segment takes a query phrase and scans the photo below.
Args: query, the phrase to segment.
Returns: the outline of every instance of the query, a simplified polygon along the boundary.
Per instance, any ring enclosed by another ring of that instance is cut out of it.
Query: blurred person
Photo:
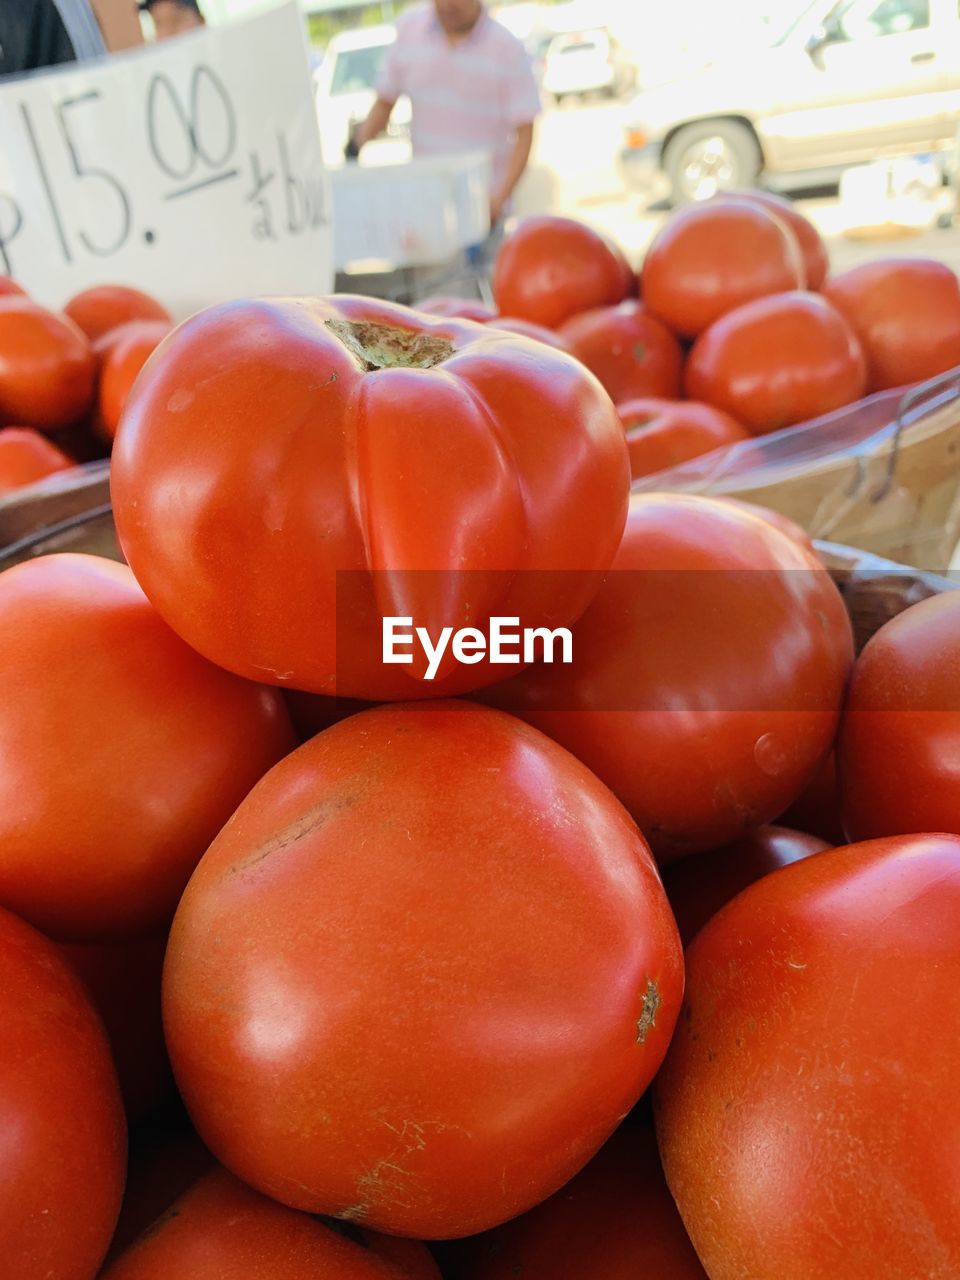
[[[105,53],[104,41],[88,0],[11,0],[0,3],[0,75],[19,73],[99,56]]]
[[[155,37],[159,41],[168,39],[205,26],[205,20],[196,0],[140,0],[140,10],[148,13],[153,21]]]
[[[355,158],[365,144],[385,131],[397,99],[407,94],[412,106],[412,148],[415,157],[449,155],[471,151],[484,151],[492,159],[490,213],[492,233],[488,251],[499,236],[512,195],[529,162],[535,121],[540,111],[539,93],[528,53],[521,42],[491,16],[482,0],[435,0],[405,12],[397,22],[397,41],[387,50],[377,83],[377,99],[366,120],[356,129],[346,154]]]

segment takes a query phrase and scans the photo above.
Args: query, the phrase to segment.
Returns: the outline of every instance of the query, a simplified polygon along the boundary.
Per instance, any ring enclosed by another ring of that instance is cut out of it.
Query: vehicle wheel
[[[720,120],[688,125],[678,130],[664,149],[663,167],[670,181],[673,203],[680,204],[708,199],[719,192],[744,188],[754,184],[761,170],[762,159],[757,141],[748,127],[736,121]]]

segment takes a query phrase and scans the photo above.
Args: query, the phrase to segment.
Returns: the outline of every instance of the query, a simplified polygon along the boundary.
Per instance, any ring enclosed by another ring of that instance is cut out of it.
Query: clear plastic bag
[[[883,392],[814,421],[720,449],[679,466],[636,480],[633,492],[673,491],[735,497],[766,506],[794,519],[814,538],[862,549],[898,562],[938,572],[946,572],[960,537],[960,368],[910,390]]]

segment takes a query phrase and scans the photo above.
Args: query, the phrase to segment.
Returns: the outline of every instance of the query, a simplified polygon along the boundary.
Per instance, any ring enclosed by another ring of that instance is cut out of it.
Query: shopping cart
[[[338,291],[362,293],[408,303],[431,294],[446,293],[489,301],[489,255],[475,251],[489,238],[489,158],[478,153],[461,156],[417,159],[404,164],[366,166],[353,162],[330,172],[334,228],[334,252]]]

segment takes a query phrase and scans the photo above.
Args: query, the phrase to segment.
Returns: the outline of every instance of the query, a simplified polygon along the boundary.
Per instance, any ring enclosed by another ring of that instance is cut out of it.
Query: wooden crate
[[[888,394],[850,407],[819,421],[724,449],[635,483],[634,491],[679,491],[735,497],[773,509],[795,520],[814,538],[862,549],[896,562],[935,571],[946,571],[960,538],[960,369],[902,396]]]

